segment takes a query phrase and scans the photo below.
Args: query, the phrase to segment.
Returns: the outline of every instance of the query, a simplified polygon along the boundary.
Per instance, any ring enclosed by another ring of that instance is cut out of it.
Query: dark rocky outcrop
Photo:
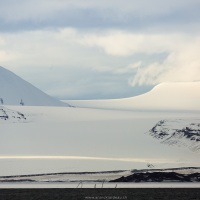
[[[187,175],[177,173],[175,172],[147,172],[145,173],[135,173],[129,176],[125,177],[124,176],[118,179],[116,179],[109,182],[200,182],[200,173],[186,174]]]
[[[192,151],[196,151],[200,150],[200,120],[198,119],[173,119],[171,120],[162,120],[157,123],[154,127],[147,132],[147,134],[149,134],[153,137],[161,141],[161,143],[171,145],[175,145],[180,146],[187,147]]]

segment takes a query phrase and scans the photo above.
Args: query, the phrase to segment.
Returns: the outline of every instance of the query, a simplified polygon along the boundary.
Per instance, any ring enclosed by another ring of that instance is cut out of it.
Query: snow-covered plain
[[[169,123],[166,124],[168,132],[175,127],[179,127],[178,131],[187,129],[187,126],[192,127],[195,122],[195,130],[190,130],[196,135],[195,138],[198,139],[199,131],[198,127],[200,116],[200,82],[188,83],[165,83],[157,86],[151,91],[141,96],[124,99],[110,100],[72,101],[66,101],[71,105],[76,107],[70,107],[66,104],[53,99],[45,95],[8,71],[0,67],[0,72],[6,76],[12,83],[7,85],[4,84],[7,79],[0,79],[0,98],[4,95],[3,99],[9,103],[0,106],[0,176],[69,172],[89,172],[123,170],[127,170],[151,168],[188,167],[199,167],[200,163],[199,140],[189,141],[190,138],[184,138],[184,145],[171,145],[171,143],[164,143],[150,134],[153,127],[163,120],[167,122],[175,121],[176,125]],[[19,106],[19,101],[21,97],[17,92],[12,94],[16,85],[18,91],[22,91],[23,100],[26,101],[25,106]],[[187,147],[192,145],[196,147],[194,151]],[[34,92],[28,94],[28,89]],[[159,128],[159,135],[163,130]]]
[[[20,122],[16,122],[11,119],[5,121],[1,119],[0,126],[1,137],[0,144],[1,149],[0,162],[0,175],[36,174],[41,173],[64,172],[104,171],[113,170],[141,169],[146,168],[149,163],[158,168],[194,166],[198,167],[200,163],[199,156],[199,152],[193,152],[184,147],[164,145],[147,133],[156,123],[162,119],[175,119],[179,118],[186,119],[199,118],[199,112],[155,112],[111,110],[81,108],[59,107],[41,107],[19,106],[5,106],[10,110],[15,110],[29,117],[27,121]]]

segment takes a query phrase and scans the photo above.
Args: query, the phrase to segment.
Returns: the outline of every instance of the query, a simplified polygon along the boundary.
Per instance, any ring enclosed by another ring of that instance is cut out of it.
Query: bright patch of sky
[[[10,0],[5,1],[0,0],[0,65],[14,72],[23,78],[49,94],[57,98],[68,99],[88,99],[117,98],[137,95],[146,92],[158,83],[169,81],[199,81],[200,73],[200,58],[199,54],[200,48],[200,13],[198,9],[200,5],[200,0],[182,0],[178,1],[166,0],[161,1],[157,0],[142,1],[130,0],[123,1],[121,0],[41,0],[18,0],[20,1]]]

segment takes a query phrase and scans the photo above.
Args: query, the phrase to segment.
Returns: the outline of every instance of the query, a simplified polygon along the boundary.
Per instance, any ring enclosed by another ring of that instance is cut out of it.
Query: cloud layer
[[[139,1],[128,0],[125,2],[121,0],[100,1],[98,0],[87,0],[83,1],[77,0],[46,0],[42,1],[34,0],[24,0],[16,1],[12,0],[4,1],[0,0],[0,65],[7,67],[50,94],[62,98],[106,98],[130,96],[138,93],[139,89],[142,93],[147,88],[159,83],[169,81],[199,81],[200,73],[200,59],[199,55],[200,41],[199,32],[200,14],[198,10],[200,3],[198,0],[167,1],[151,0],[147,2],[143,0]],[[135,91],[131,92],[131,86],[135,86]]]

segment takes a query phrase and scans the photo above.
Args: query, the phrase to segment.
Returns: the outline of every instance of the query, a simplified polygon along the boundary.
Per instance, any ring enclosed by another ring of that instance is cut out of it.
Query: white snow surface
[[[7,181],[12,180],[16,181],[17,180],[24,181],[27,179],[38,182],[80,182],[84,181],[91,182],[96,181],[100,182],[107,181],[105,182],[119,178],[123,176],[128,176],[132,174],[133,173],[129,170],[125,170],[127,171],[118,171],[102,172],[82,173],[73,173],[53,174],[39,174],[35,175],[23,176],[0,177],[0,182],[7,180]]]
[[[168,132],[175,128],[184,128],[189,125],[199,123],[200,115],[200,82],[186,83],[165,83],[157,86],[150,92],[140,96],[130,98],[113,100],[69,101],[70,104],[78,107],[61,107],[66,104],[53,99],[39,91],[35,88],[7,70],[0,68],[0,74],[4,74],[0,80],[0,98],[3,98],[5,104],[0,106],[0,141],[0,176],[49,173],[70,172],[89,172],[123,170],[144,169],[150,166],[161,169],[165,168],[180,167],[200,167],[200,151],[191,151],[187,145],[165,145],[147,133],[161,120],[165,120],[170,123],[165,124]],[[18,106],[20,99],[23,99],[25,106]],[[8,98],[10,100],[9,104],[15,105],[5,105]],[[23,118],[15,120],[19,115]],[[4,97],[3,94],[8,95],[9,98]]]
[[[187,110],[200,111],[200,82],[168,82],[162,83],[154,87],[151,91],[141,95],[133,97],[120,99],[98,100],[72,100],[66,101],[77,107],[96,108],[108,109],[133,110]]]
[[[152,164],[156,168],[183,167],[199,167],[200,163],[199,152],[193,152],[184,147],[164,145],[146,133],[159,121],[163,119],[190,119],[190,123],[194,119],[199,119],[200,112],[173,112],[133,111],[111,110],[81,108],[59,107],[51,107],[11,106],[6,106],[7,109],[22,113],[30,118],[27,122],[13,123],[1,122],[0,127],[1,140],[0,141],[0,176],[7,175],[32,174],[60,172],[85,172],[106,171],[121,170],[142,169],[147,168],[148,164]]]
[[[0,98],[3,99],[3,104],[6,105],[20,105],[21,99],[25,105],[32,106],[69,106],[69,104],[65,103],[62,102],[49,96],[26,81],[22,79],[10,71],[0,66]]]

